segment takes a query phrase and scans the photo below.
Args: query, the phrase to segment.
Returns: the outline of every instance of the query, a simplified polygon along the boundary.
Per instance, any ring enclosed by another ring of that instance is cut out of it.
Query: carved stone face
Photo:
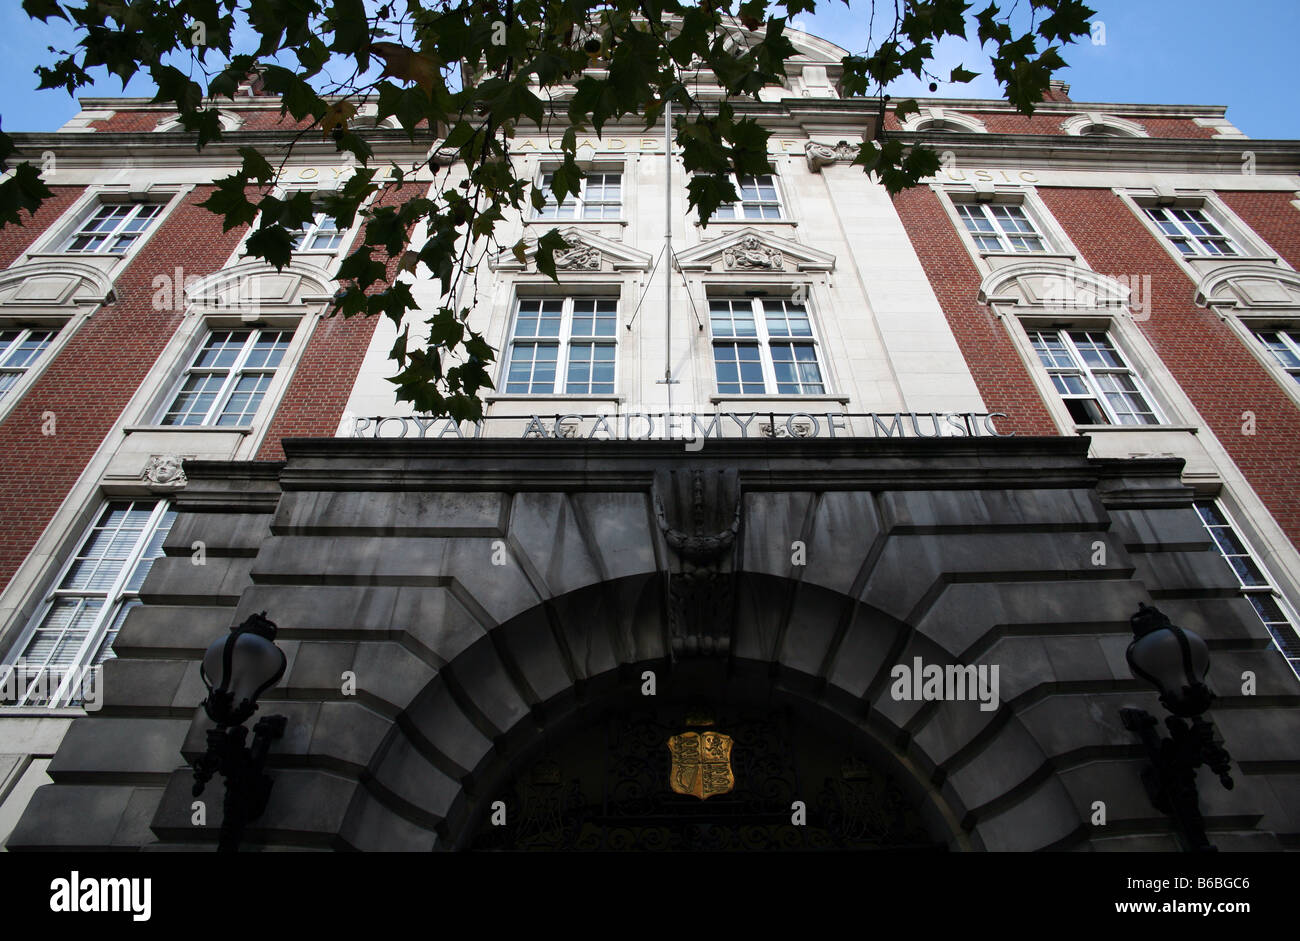
[[[144,473],[145,478],[156,484],[165,484],[184,480],[181,457],[173,455],[157,455],[150,458]]]

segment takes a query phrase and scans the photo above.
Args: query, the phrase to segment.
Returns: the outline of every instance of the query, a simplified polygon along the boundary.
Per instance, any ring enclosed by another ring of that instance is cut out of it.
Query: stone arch
[[[373,754],[346,816],[355,826],[381,824],[408,848],[463,848],[501,785],[538,753],[539,747],[581,725],[583,711],[603,708],[638,686],[643,669],[655,670],[660,683],[670,684],[675,671],[702,670],[707,658],[670,662],[661,573],[650,572],[583,587],[518,614],[466,647],[412,697]],[[926,663],[954,663],[944,643],[882,611],[829,588],[756,571],[738,572],[736,627],[731,659],[712,661],[730,684],[770,690],[772,701],[848,734],[900,785],[937,839],[954,849],[1015,848],[1041,849],[1055,841],[987,840],[973,824],[982,808],[995,814],[1023,800],[1048,805],[1050,814],[1073,822],[1056,840],[1070,839],[1084,825],[1064,787],[1041,773],[1051,759],[1007,704],[987,713],[972,703],[898,703],[890,699],[890,668],[902,654],[923,656]],[[1037,767],[1008,788],[986,787],[969,777],[956,784],[953,776],[969,763],[961,744],[991,735],[1037,754]]]
[[[1057,261],[1032,260],[1010,264],[994,270],[985,277],[979,286],[977,298],[981,304],[1005,303],[1046,308],[1114,308],[1128,304],[1133,288],[1117,279],[1073,264]]]
[[[300,314],[330,298],[334,291],[323,278],[321,269],[294,261],[278,270],[261,260],[241,262],[203,277],[187,280],[184,289],[187,307],[195,312],[208,313],[228,313],[251,318],[264,314]]]
[[[105,304],[113,300],[113,282],[105,272],[94,266],[80,261],[59,259],[55,261],[39,261],[13,267],[0,273],[0,309],[53,310]]]
[[[217,116],[222,130],[226,132],[238,130],[244,123],[243,116],[230,111],[220,111]],[[153,131],[163,133],[184,130],[179,115],[170,115],[160,119]]]
[[[1212,305],[1248,308],[1293,309],[1300,305],[1300,273],[1275,265],[1261,264],[1237,264],[1213,269],[1207,272],[1195,286],[1195,301],[1200,306],[1207,307]]]
[[[1141,124],[1108,114],[1096,113],[1087,113],[1072,116],[1062,121],[1060,127],[1067,135],[1079,136],[1149,137],[1148,132]]]
[[[983,121],[976,116],[959,113],[948,109],[936,107],[928,107],[908,116],[902,123],[902,129],[906,131],[943,131],[954,132],[987,133],[987,127]]]

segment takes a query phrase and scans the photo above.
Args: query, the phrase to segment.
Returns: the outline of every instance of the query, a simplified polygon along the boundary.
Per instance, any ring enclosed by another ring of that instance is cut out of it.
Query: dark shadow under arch
[[[725,722],[753,722],[765,715],[784,717],[796,741],[829,739],[846,743],[846,759],[865,763],[899,792],[917,815],[931,843],[965,851],[984,847],[965,789],[944,773],[946,755],[932,755],[928,744],[978,735],[981,727],[1012,727],[1033,748],[1033,736],[1004,702],[1000,711],[984,714],[967,703],[916,712],[889,712],[943,722],[944,734],[918,740],[915,718],[901,727],[879,706],[889,687],[889,670],[904,647],[938,661],[953,659],[938,639],[846,594],[812,583],[754,571],[736,573],[736,622],[730,656],[671,659],[662,572],[649,571],[593,583],[539,603],[488,630],[456,655],[410,700],[372,756],[353,803],[377,801],[412,826],[427,830],[436,849],[468,849],[492,805],[542,758],[611,717],[681,725],[672,734],[684,731],[688,711],[714,711],[719,732]],[[377,782],[401,780],[417,764],[437,794],[403,786],[403,798]],[[643,672],[654,671],[657,683],[656,712],[648,715],[641,691]]]
[[[776,681],[768,663],[696,660],[671,664],[666,660],[636,665],[611,687],[589,693],[562,712],[547,708],[547,721],[481,778],[458,833],[448,833],[447,848],[467,850],[740,850],[947,849],[960,843],[935,801],[937,795],[907,770],[887,748],[860,727]],[[671,792],[669,735],[714,729],[735,738],[730,764],[736,780],[733,791],[704,800]],[[649,697],[641,693],[647,670],[666,692]],[[796,800],[802,802],[805,820],[801,827],[791,823]],[[506,826],[493,825],[493,811],[504,804]]]

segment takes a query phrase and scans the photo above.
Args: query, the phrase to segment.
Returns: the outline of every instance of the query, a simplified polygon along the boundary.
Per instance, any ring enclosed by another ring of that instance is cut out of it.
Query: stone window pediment
[[[628,270],[649,270],[652,258],[649,254],[621,243],[584,231],[575,225],[558,229],[568,248],[556,251],[553,255],[557,271],[584,272],[612,272]],[[522,261],[509,251],[499,253],[488,261],[491,270],[510,271],[536,270],[535,260],[537,237],[526,240]]]
[[[678,264],[682,270],[708,271],[722,273],[751,274],[757,272],[787,272],[832,271],[835,264],[835,258],[832,254],[762,232],[752,227],[747,227],[726,236],[704,242],[676,255]]]

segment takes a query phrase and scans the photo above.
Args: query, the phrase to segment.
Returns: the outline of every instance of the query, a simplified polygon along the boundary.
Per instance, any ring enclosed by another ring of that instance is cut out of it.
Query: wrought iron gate
[[[798,723],[789,715],[719,717],[711,727],[734,738],[731,760],[736,785],[732,791],[703,800],[671,790],[669,738],[692,728],[649,711],[613,713],[550,749],[492,799],[506,803],[504,827],[485,819],[470,847],[476,850],[735,850],[940,849],[897,784],[844,742],[823,731]],[[804,803],[806,818],[801,826],[792,822],[796,800]]]

